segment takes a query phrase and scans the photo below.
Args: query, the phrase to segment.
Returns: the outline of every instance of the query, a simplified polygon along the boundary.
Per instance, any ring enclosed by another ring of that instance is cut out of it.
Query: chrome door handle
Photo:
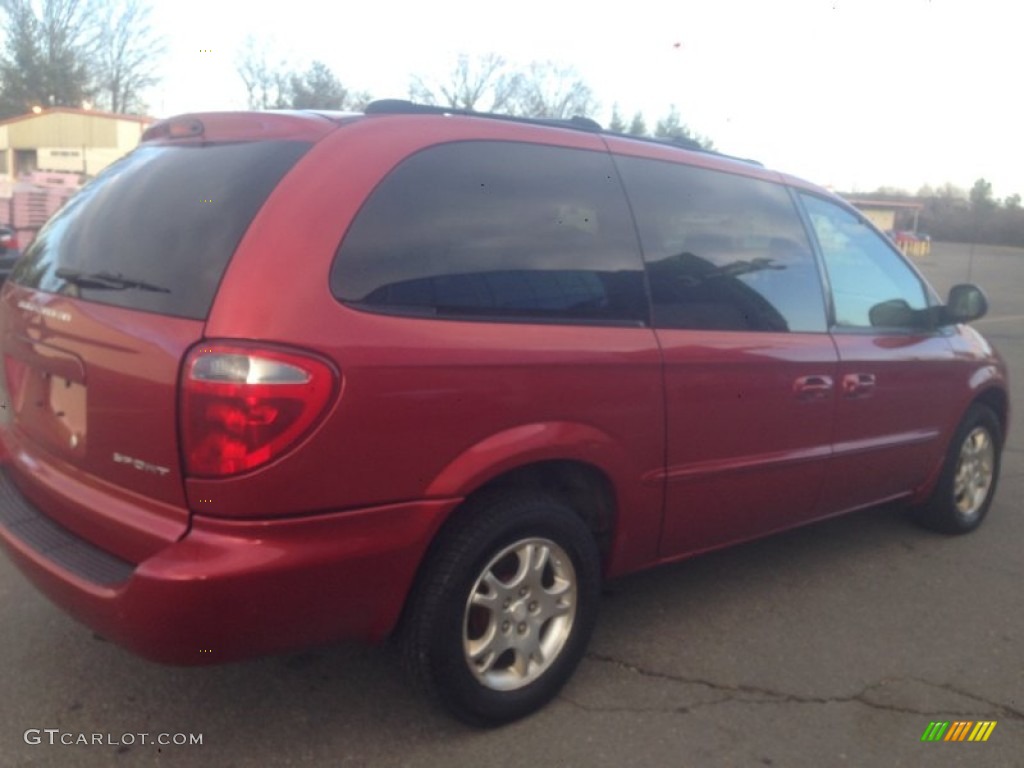
[[[845,374],[842,380],[842,387],[843,395],[848,398],[868,397],[873,391],[876,385],[876,378],[873,374],[861,373]]]
[[[793,390],[794,395],[799,399],[808,400],[817,400],[827,398],[833,390],[834,382],[831,376],[823,375],[809,375],[799,377],[794,381]]]

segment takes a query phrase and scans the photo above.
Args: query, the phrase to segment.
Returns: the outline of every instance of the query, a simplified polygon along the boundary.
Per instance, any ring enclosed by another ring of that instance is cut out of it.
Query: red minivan
[[[12,559],[45,594],[98,632],[147,658],[186,665],[225,661],[352,638],[375,641],[397,633],[413,676],[459,718],[479,725],[507,722],[543,706],[573,673],[595,623],[601,580],[878,503],[901,498],[924,525],[955,534],[981,523],[994,495],[1009,411],[1005,365],[981,335],[964,324],[987,311],[977,287],[957,285],[944,304],[893,245],[842,200],[806,182],[713,152],[608,133],[589,120],[533,121],[386,101],[361,113],[210,113],[173,118],[150,127],[138,148],[101,174],[54,216],[27,250],[0,294],[0,537]]]

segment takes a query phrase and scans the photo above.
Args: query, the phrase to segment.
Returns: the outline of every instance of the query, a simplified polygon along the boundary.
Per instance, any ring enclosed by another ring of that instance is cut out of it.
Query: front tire
[[[1000,422],[995,413],[985,405],[975,403],[969,408],[953,437],[938,483],[930,499],[913,512],[918,523],[929,529],[948,534],[961,534],[970,532],[980,526],[990,506],[995,493],[999,474],[1003,440]]]
[[[460,720],[479,727],[497,725],[518,719],[540,708],[558,693],[581,660],[595,622],[600,593],[600,557],[592,533],[574,511],[560,502],[540,493],[502,493],[470,504],[441,536],[429,555],[412,597],[402,636],[404,663],[421,686]]]

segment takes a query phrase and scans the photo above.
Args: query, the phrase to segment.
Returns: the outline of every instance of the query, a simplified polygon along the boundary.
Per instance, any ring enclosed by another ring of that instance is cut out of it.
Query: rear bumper
[[[457,500],[425,501],[307,517],[262,521],[228,521],[194,515],[190,530],[180,539],[139,564],[126,563],[103,553],[41,515],[0,472],[0,539],[14,562],[38,588],[62,608],[105,637],[148,659],[173,664],[207,664],[325,644],[342,639],[381,640],[394,628],[428,542]]]

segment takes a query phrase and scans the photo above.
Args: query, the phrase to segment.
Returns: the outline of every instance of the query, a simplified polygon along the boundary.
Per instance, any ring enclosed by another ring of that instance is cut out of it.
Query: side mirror
[[[876,304],[869,309],[869,322],[874,327],[907,328],[915,326],[917,315],[905,299],[895,299]]]
[[[946,304],[942,309],[942,318],[945,324],[958,323],[967,323],[980,318],[988,312],[988,302],[986,296],[978,286],[971,284],[958,284],[951,288]]]

